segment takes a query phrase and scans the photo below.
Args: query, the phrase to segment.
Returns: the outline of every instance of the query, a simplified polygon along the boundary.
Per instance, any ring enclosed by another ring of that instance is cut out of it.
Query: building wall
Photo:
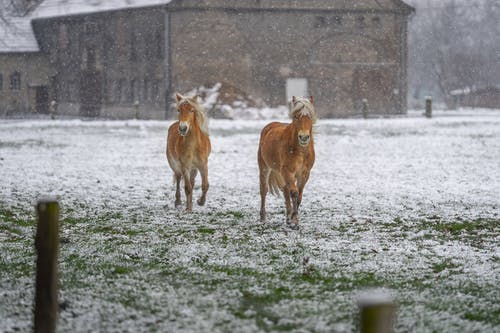
[[[294,2],[285,9],[276,1],[266,7],[259,1],[245,1],[246,7],[239,1],[238,10],[233,10],[229,1],[180,1],[169,10],[170,31],[171,85],[174,90],[187,91],[202,85],[212,85],[219,82],[242,91],[273,106],[286,104],[286,83],[288,78],[306,78],[308,83],[308,93],[315,96],[316,107],[321,116],[349,116],[361,114],[361,101],[366,98],[371,114],[406,113],[406,14],[390,11],[375,11],[365,7],[355,9],[347,3],[340,9],[331,9],[331,1]]]
[[[166,87],[164,61],[165,57],[164,9],[158,8],[110,12],[91,15],[74,16],[56,19],[34,21],[35,29],[40,37],[43,52],[47,54],[56,71],[53,81],[58,103],[58,112],[81,116],[98,116],[112,118],[132,118],[137,116],[146,119],[165,119],[165,93]]]
[[[37,106],[37,89],[45,87],[48,93],[50,70],[47,60],[43,55],[36,53],[5,53],[0,55],[0,116],[11,116],[19,114],[35,113],[41,111],[47,111],[40,105]],[[47,98],[47,104],[50,99],[50,94]],[[17,78],[15,78],[15,73],[18,73]]]

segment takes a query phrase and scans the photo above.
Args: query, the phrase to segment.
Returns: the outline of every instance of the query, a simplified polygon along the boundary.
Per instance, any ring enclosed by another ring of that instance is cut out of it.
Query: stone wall
[[[348,2],[340,3],[342,8],[332,9],[331,1],[274,1],[262,2],[258,1],[238,2],[238,10],[234,9],[230,1],[207,1],[181,1],[171,8],[169,16],[171,36],[170,52],[172,89],[187,91],[202,85],[212,85],[218,82],[238,89],[273,106],[286,104],[286,83],[288,78],[306,78],[308,85],[308,93],[316,97],[316,106],[322,116],[351,116],[361,113],[361,100],[367,99],[371,114],[406,113],[406,83],[405,56],[406,42],[403,38],[407,15],[396,11],[369,10],[366,0],[353,5]],[[286,3],[289,8],[280,7]]]
[[[51,72],[46,59],[42,54],[36,53],[13,53],[9,54],[0,54],[0,74],[1,78],[0,91],[0,116],[14,116],[20,114],[36,113],[39,109],[37,109],[37,88],[44,87],[48,89]],[[19,75],[19,87],[11,87],[11,75],[17,72]],[[50,99],[47,95],[47,104]]]
[[[35,21],[35,29],[40,37],[42,50],[47,56],[56,70],[53,81],[53,85],[58,102],[58,112],[69,115],[114,118],[132,118],[136,116],[146,119],[163,119],[165,115],[165,93],[166,89],[165,70],[165,16],[163,7],[119,11]]]

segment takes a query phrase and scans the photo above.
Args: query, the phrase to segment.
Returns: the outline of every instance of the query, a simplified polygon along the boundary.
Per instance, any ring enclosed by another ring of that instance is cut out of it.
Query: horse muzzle
[[[303,147],[308,145],[310,141],[310,135],[298,135],[298,141],[299,145],[303,146]]]
[[[179,135],[181,136],[185,136],[187,135],[189,130],[189,126],[187,124],[181,123],[179,125]]]

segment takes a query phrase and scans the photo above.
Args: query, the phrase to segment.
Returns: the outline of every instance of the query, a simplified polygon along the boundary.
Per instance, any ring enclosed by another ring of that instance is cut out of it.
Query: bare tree
[[[422,1],[414,0],[414,4],[417,8],[417,13],[410,31],[410,90],[416,98],[421,98],[418,93],[432,94],[445,102],[450,102],[450,92],[455,89],[499,84],[500,70],[500,47],[498,18],[500,14],[500,4],[494,0],[461,1],[457,0],[447,0],[439,2]]]

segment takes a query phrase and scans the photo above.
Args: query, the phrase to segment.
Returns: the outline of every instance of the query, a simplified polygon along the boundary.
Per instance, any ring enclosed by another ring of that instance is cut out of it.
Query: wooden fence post
[[[365,120],[368,116],[368,108],[369,110],[368,100],[366,99],[362,99],[362,115]]]
[[[140,114],[139,109],[139,107],[140,105],[138,100],[137,99],[134,103],[135,115],[135,119],[139,119]]]
[[[427,118],[431,118],[432,116],[432,98],[431,96],[427,96],[425,99],[425,115]]]
[[[371,292],[367,292],[358,298],[359,322],[359,333],[394,333],[394,326],[396,318],[396,306],[391,295],[387,293],[379,291],[375,291]]]
[[[34,332],[55,332],[58,308],[58,284],[57,261],[59,242],[59,206],[57,200],[50,198],[47,198],[38,200],[37,207],[38,222],[35,243],[35,247],[37,252],[36,273],[35,307],[34,328]]]

